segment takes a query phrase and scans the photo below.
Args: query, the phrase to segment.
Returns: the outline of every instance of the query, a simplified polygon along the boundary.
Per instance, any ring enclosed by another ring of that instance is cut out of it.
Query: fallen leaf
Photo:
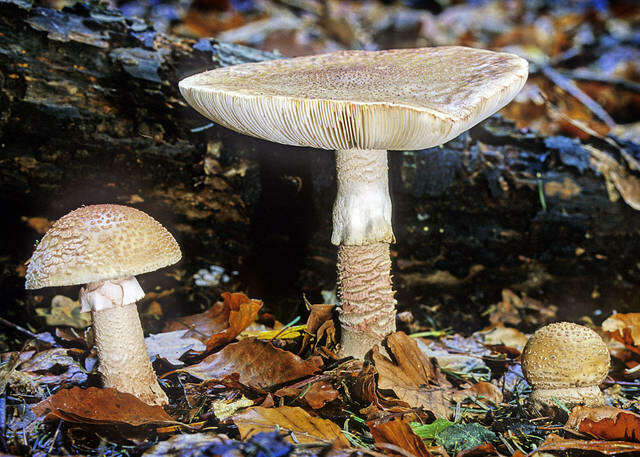
[[[377,388],[391,390],[401,399],[413,407],[424,408],[433,412],[436,417],[447,418],[450,414],[448,397],[452,388],[450,384],[442,374],[436,364],[422,353],[418,347],[417,342],[402,332],[397,332],[388,336],[386,342],[395,361],[390,360],[377,351],[373,352],[373,359],[379,376]]]
[[[158,320],[162,318],[164,313],[160,304],[157,300],[152,300],[146,308],[142,314],[146,318],[158,319]]]
[[[295,440],[287,436],[288,441],[306,444],[322,442],[336,444],[340,447],[349,447],[349,444],[338,425],[331,421],[309,415],[304,409],[297,407],[282,406],[277,408],[252,407],[234,417],[233,420],[239,431],[243,441],[261,432],[269,432],[274,430],[276,426],[281,430],[290,433],[295,436]]]
[[[496,304],[489,317],[491,324],[507,324],[515,326],[519,325],[524,322],[526,325],[535,326],[548,322],[555,318],[557,311],[557,306],[549,304],[544,305],[539,301],[525,295],[519,296],[508,289],[502,289],[502,300]]]
[[[483,329],[475,333],[484,336],[484,343],[488,345],[502,345],[516,349],[521,352],[528,340],[524,334],[515,328],[506,327],[501,324],[496,324]]]
[[[572,410],[566,425],[566,426],[588,434],[598,439],[631,441],[640,442],[640,416],[634,412],[607,406],[591,408],[582,406],[577,406]]]
[[[313,338],[314,346],[326,338],[328,344],[335,342],[335,326],[333,320],[333,316],[335,305],[331,304],[314,304],[312,305],[307,303],[307,307],[310,311],[306,326],[307,326],[307,332],[303,339],[301,348],[299,353],[303,353],[309,346]]]
[[[189,455],[205,455],[202,449],[211,445],[225,444],[232,441],[224,435],[217,435],[206,433],[195,433],[193,434],[180,434],[173,436],[166,441],[162,441],[149,449],[142,455],[145,457],[166,457],[168,456],[185,457]],[[198,452],[194,452],[194,449],[198,449]]]
[[[52,300],[50,308],[36,308],[36,314],[45,317],[46,324],[50,326],[68,326],[81,329],[88,327],[92,324],[91,314],[81,312],[81,306],[78,301],[75,301],[68,297],[61,295],[55,295]]]
[[[184,317],[168,323],[164,328],[165,332],[188,329],[188,336],[198,339],[206,344],[208,351],[231,341],[255,320],[262,305],[262,301],[250,299],[245,294],[222,292],[223,301],[216,302],[209,310],[195,315]]]
[[[40,385],[45,385],[49,388],[65,384],[80,384],[86,381],[88,376],[78,363],[71,355],[75,351],[82,353],[81,350],[54,348],[35,353],[31,357],[20,364],[9,381],[10,385],[16,388],[16,384],[26,384],[33,389],[38,389]]]
[[[301,396],[307,404],[313,409],[317,409],[322,408],[325,404],[338,398],[339,392],[330,384],[324,381],[320,381],[312,384],[308,391]]]
[[[467,449],[461,451],[456,454],[456,457],[487,457],[493,455],[500,457],[502,457],[502,454],[498,453],[494,445],[490,443],[484,443],[477,446]],[[513,457],[518,457],[515,453]],[[525,457],[524,454],[521,454]]]
[[[429,424],[422,424],[417,422],[411,423],[412,429],[418,436],[424,440],[434,440],[437,434],[454,423],[446,419],[445,419],[440,418]]]
[[[352,397],[361,403],[369,406],[359,411],[367,417],[377,417],[379,410],[397,409],[397,407],[408,409],[410,404],[390,396],[385,396],[378,392],[376,387],[377,383],[376,381],[377,373],[375,368],[368,364],[352,375],[353,380],[349,385],[349,392]]]
[[[486,373],[489,369],[485,362],[483,361],[483,357],[491,354],[491,351],[482,344],[477,337],[464,338],[459,335],[453,335],[433,341],[425,340],[420,338],[416,338],[419,348],[426,356],[435,358],[441,368],[458,373],[469,374],[473,372]]]
[[[254,405],[254,402],[243,395],[238,399],[232,399],[231,401],[224,399],[214,400],[211,405],[215,416],[218,420],[222,421],[234,415],[238,410],[246,408]]]
[[[544,442],[539,445],[537,449],[538,452],[551,451],[564,451],[579,450],[597,452],[606,455],[615,455],[627,453],[636,453],[640,452],[640,443],[636,443],[620,441],[581,440],[579,439],[566,439],[554,434],[549,434]]]
[[[447,451],[453,451],[457,452],[471,449],[497,439],[497,436],[491,431],[477,423],[469,423],[465,424],[453,424],[437,433],[436,437],[436,441],[447,449]]]
[[[619,313],[611,316],[602,323],[602,329],[609,335],[616,340],[624,344],[628,349],[640,354],[640,313]]]
[[[318,381],[305,386],[296,388],[290,387],[281,388],[274,393],[275,396],[282,397],[298,397],[303,400],[313,409],[317,409],[322,408],[325,404],[334,400],[339,397],[339,393],[332,385],[325,381]]]
[[[215,435],[206,433],[186,434],[179,434],[159,443],[144,453],[142,457],[189,457],[222,456],[226,457],[241,456],[270,457],[286,457],[292,454],[292,444],[284,440],[280,433],[276,432],[262,433],[253,437],[247,441],[238,441],[229,439],[226,435]]]
[[[299,326],[294,326],[283,329],[257,331],[251,330],[245,330],[239,335],[239,339],[241,338],[254,337],[263,340],[282,339],[280,340],[289,339],[295,339],[303,335],[306,329],[306,325],[297,325]]]
[[[480,381],[469,388],[455,393],[452,397],[452,400],[462,402],[468,398],[476,399],[482,402],[490,402],[496,404],[496,405],[502,403],[503,399],[502,391],[496,386],[488,382]]]
[[[198,339],[186,336],[187,330],[176,330],[178,331],[167,332],[156,334],[150,334],[145,340],[147,350],[152,362],[158,357],[165,359],[174,366],[181,366],[185,364],[178,359],[190,350],[196,353],[203,352],[206,348],[205,344]]]
[[[412,429],[408,423],[398,418],[396,418],[387,422],[378,424],[373,421],[368,422],[369,428],[377,446],[387,452],[388,454],[406,456],[406,454],[401,452],[394,452],[396,447],[408,452],[412,455],[418,457],[428,457],[433,456],[428,450],[424,442]]]
[[[63,389],[34,406],[32,411],[39,416],[45,416],[45,420],[58,419],[73,423],[109,425],[127,425],[135,427],[154,424],[173,424],[178,423],[168,415],[161,406],[150,406],[131,394],[123,393],[111,388],[94,388],[82,389],[78,387],[69,389]]]
[[[24,222],[30,227],[36,231],[40,234],[44,234],[52,225],[54,222],[42,217],[34,217],[28,218],[24,216],[20,219]]]
[[[239,383],[260,390],[309,376],[317,372],[321,363],[313,358],[313,362],[304,360],[292,353],[275,347],[269,342],[249,338],[228,345],[218,352],[210,355],[197,364],[186,367],[179,370],[190,374],[202,380],[220,380],[235,373],[239,374]]]

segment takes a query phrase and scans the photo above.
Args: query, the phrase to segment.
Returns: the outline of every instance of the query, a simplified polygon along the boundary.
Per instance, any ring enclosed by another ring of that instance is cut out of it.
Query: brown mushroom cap
[[[81,207],[64,216],[53,224],[39,243],[28,265],[26,275],[26,289],[36,289],[44,287],[83,284],[137,275],[142,273],[154,271],[162,267],[176,263],[181,257],[181,251],[173,236],[157,221],[145,213],[136,209],[119,205],[104,204]]]
[[[537,330],[527,343],[522,353],[522,368],[525,376],[535,389],[560,389],[574,387],[596,386],[602,382],[608,374],[610,366],[610,356],[607,346],[596,332],[586,327],[568,322],[561,322],[548,325]]]
[[[446,142],[505,106],[523,86],[528,74],[528,61],[514,55],[462,47],[438,47],[381,51],[343,51],[321,55],[243,64],[214,70],[188,77],[180,82],[179,87],[186,100],[203,115],[226,127],[241,133],[284,144],[334,149],[422,149]]]

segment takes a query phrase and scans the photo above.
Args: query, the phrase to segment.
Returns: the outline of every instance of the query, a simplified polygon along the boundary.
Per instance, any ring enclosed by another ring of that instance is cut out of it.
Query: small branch
[[[28,336],[37,340],[48,344],[52,344],[52,342],[42,338],[36,334],[23,327],[13,323],[5,319],[0,317],[0,324],[14,329]],[[57,346],[55,343],[53,346]]]
[[[611,117],[599,104],[583,91],[571,80],[552,68],[548,66],[541,69],[542,73],[554,83],[566,91],[578,100],[594,114],[604,122],[607,126],[612,127],[616,126],[616,122]]]

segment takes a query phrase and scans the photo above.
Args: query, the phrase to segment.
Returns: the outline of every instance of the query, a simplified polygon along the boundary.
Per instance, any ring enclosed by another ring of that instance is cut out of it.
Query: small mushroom
[[[132,394],[148,404],[164,405],[168,403],[167,396],[159,385],[146,349],[143,332],[136,305],[137,301],[144,297],[144,293],[134,275],[153,271],[178,262],[181,257],[180,247],[170,233],[157,221],[143,212],[126,206],[106,204],[82,207],[69,213],[54,223],[41,240],[29,262],[26,274],[26,289],[84,284],[79,294],[83,312],[91,312],[100,372],[105,387],[111,387],[123,392]]]
[[[600,406],[605,404],[604,396],[599,387],[608,374],[610,366],[610,356],[607,346],[596,332],[586,327],[568,322],[548,324],[537,330],[527,343],[522,353],[522,370],[528,382],[532,385],[533,389],[530,399],[530,405],[533,411],[540,412],[558,410],[558,402],[570,409],[575,405]]]
[[[461,47],[441,47],[382,51],[343,51],[321,55],[243,64],[214,70],[188,77],[179,83],[182,95],[202,115],[237,132],[283,144],[336,150],[337,197],[334,204],[332,243],[338,246],[338,288],[341,300],[341,355],[361,358],[395,329],[395,301],[391,277],[390,243],[395,242],[391,221],[392,208],[388,180],[387,150],[421,149],[436,146],[452,139],[509,103],[522,87],[528,75],[528,62],[515,55]]]

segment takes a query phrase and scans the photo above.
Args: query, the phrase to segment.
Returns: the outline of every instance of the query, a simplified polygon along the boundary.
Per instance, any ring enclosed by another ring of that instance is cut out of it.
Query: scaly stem
[[[99,370],[105,387],[115,388],[119,391],[132,394],[147,404],[156,405],[168,405],[168,398],[160,386],[150,361],[137,308],[135,301],[145,295],[134,277],[88,284],[80,290],[80,299],[84,309],[91,310],[95,340],[99,362]]]
[[[391,264],[388,243],[381,242],[360,246],[341,245],[338,249],[338,283],[341,305],[339,318],[341,325],[341,357],[352,356],[358,359],[363,359],[366,353],[375,346],[379,345],[386,336],[395,331],[395,301],[390,272]]]
[[[332,243],[338,245],[338,290],[341,300],[340,318],[341,328],[341,355],[362,359],[368,351],[378,344],[389,334],[395,331],[395,304],[390,272],[391,265],[389,244],[395,241],[391,224],[392,207],[388,186],[387,152],[382,150],[354,150],[336,150],[336,161],[338,192],[333,210],[333,226]]]

